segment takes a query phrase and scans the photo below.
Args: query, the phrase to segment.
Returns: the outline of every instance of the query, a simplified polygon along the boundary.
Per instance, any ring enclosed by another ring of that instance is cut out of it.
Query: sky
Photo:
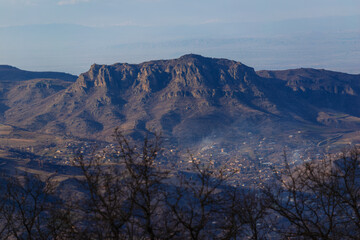
[[[188,53],[195,53],[210,57],[222,57],[240,61],[258,70],[265,69],[282,69],[304,67],[323,68],[352,73],[360,73],[360,0],[354,0],[140,0],[0,0],[0,64],[6,64],[29,70],[43,70],[62,71],[78,74],[87,70],[92,63],[107,64],[118,62],[138,63],[149,60],[175,58]]]

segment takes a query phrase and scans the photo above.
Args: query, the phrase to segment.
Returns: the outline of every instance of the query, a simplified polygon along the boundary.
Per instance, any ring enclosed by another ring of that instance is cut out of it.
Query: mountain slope
[[[15,113],[15,118],[21,117],[21,109],[29,107],[28,104],[33,104],[67,87],[77,79],[77,76],[59,72],[34,72],[26,71],[7,65],[0,65],[0,120],[1,122],[5,121],[6,111],[9,110]]]
[[[360,75],[354,75],[324,70],[310,69],[303,69],[296,69],[280,71],[257,71],[258,75],[271,80],[275,79],[284,81],[285,85],[293,91],[293,94],[296,98],[301,99],[301,102],[307,102],[316,108],[318,113],[316,120],[320,123],[327,125],[335,126],[339,125],[339,121],[342,121],[341,126],[348,125],[355,128],[354,124],[358,125],[357,121],[350,121],[355,117],[356,119],[360,117]],[[340,114],[344,117],[335,117]]]

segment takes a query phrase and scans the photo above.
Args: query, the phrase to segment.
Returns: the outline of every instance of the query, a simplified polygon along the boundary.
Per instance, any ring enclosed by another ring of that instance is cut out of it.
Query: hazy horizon
[[[59,71],[79,74],[88,70],[91,64],[112,64],[118,62],[139,63],[151,60],[176,58],[189,53],[199,54],[207,57],[226,58],[239,61],[258,70],[268,69],[275,70],[304,67],[321,68],[350,73],[360,74],[360,2],[353,0],[320,0],[299,2],[284,0],[276,0],[269,2],[265,0],[250,1],[234,0],[219,1],[215,0],[182,1],[174,0],[124,0],[120,1],[110,0],[55,0],[51,1],[39,0],[0,0],[0,64],[5,64],[28,70],[41,71]]]

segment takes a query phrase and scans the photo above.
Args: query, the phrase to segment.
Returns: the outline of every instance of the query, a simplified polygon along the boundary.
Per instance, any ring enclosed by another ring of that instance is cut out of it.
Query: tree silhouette
[[[321,159],[309,161],[297,166],[291,167],[285,158],[285,167],[278,170],[271,182],[260,185],[265,187],[240,188],[227,185],[228,180],[236,176],[237,172],[214,167],[190,156],[192,167],[188,171],[166,169],[158,167],[157,161],[163,150],[160,146],[161,139],[160,135],[148,133],[140,146],[116,129],[114,136],[117,144],[117,148],[104,150],[101,155],[96,150],[89,157],[78,153],[73,160],[74,167],[78,169],[78,174],[69,183],[77,187],[73,189],[56,181],[56,174],[46,177],[26,173],[13,176],[2,175],[1,179],[0,214],[0,239],[85,239],[223,239],[277,239],[281,237],[295,239],[360,239],[360,148],[348,149],[337,155],[329,155]]]
[[[358,239],[360,235],[359,221],[360,193],[359,148],[353,148],[342,153],[340,157],[327,156],[320,160],[313,160],[302,165],[292,168],[289,165],[285,156],[285,167],[277,177],[277,184],[269,185],[264,191],[270,203],[270,208],[284,219],[283,224],[278,227],[286,237],[292,237],[314,239]]]

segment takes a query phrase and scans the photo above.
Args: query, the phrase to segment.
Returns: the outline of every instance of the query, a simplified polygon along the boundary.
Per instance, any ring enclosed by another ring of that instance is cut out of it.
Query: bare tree
[[[123,171],[117,162],[108,163],[104,162],[102,158],[93,156],[89,159],[85,159],[81,154],[75,158],[75,162],[81,169],[83,177],[82,182],[84,187],[82,197],[77,201],[76,210],[83,219],[75,221],[74,225],[82,235],[89,239],[122,239],[126,231],[125,227],[131,216],[133,208],[129,199],[129,194],[124,183],[124,175]]]
[[[266,239],[272,228],[272,224],[267,222],[269,213],[268,209],[269,205],[267,199],[259,189],[251,188],[252,189],[242,188],[230,188],[226,194],[226,201],[224,215],[224,223],[223,227],[224,231],[223,239]]]
[[[271,209],[284,218],[283,225],[277,228],[282,230],[285,236],[292,237],[310,239],[358,239],[360,235],[359,220],[358,216],[360,203],[360,196],[359,185],[360,181],[359,166],[359,149],[355,148],[350,151],[343,153],[341,157],[335,157],[327,156],[320,160],[314,160],[293,168],[290,167],[285,156],[285,167],[277,177],[277,185],[268,186],[264,191],[271,203]]]
[[[1,182],[0,195],[0,239],[7,239],[10,234],[9,231],[9,227],[8,222],[6,218],[5,211],[5,205],[7,201],[6,197],[7,183],[8,176],[5,174],[1,173],[0,184]]]
[[[52,176],[42,180],[38,175],[31,175],[26,173],[21,176],[8,177],[6,180],[7,182],[6,191],[3,196],[5,202],[1,213],[3,218],[6,222],[7,234],[10,239],[45,239],[56,238],[55,234],[49,226],[48,221],[51,217],[49,211],[53,206],[54,201],[53,196],[55,186],[52,180]]]
[[[114,136],[118,147],[105,150],[102,155],[95,151],[91,156],[76,155],[74,162],[80,173],[72,184],[79,184],[74,191],[65,187],[60,190],[53,176],[42,178],[36,175],[26,174],[14,177],[3,176],[5,185],[0,199],[0,239],[85,239],[224,239],[277,239],[281,236],[288,239],[360,239],[360,148],[354,148],[337,155],[330,155],[319,160],[309,161],[297,166],[290,166],[285,155],[285,167],[274,175],[274,179],[264,187],[240,188],[227,185],[228,180],[237,172],[215,167],[196,160],[190,155],[192,167],[189,171],[170,171],[159,167],[157,162],[162,152],[159,135],[149,133],[140,147],[116,129]]]
[[[125,166],[125,170],[127,178],[127,184],[131,195],[130,200],[134,206],[133,215],[131,219],[131,234],[135,237],[142,236],[149,239],[170,239],[174,234],[173,226],[167,214],[166,206],[164,203],[164,194],[166,190],[166,181],[169,175],[169,171],[160,168],[155,165],[157,157],[161,151],[160,145],[161,135],[151,133],[146,135],[142,147],[138,149],[136,146],[132,146],[127,139],[120,131],[116,130],[115,135],[119,148],[120,158]]]
[[[166,239],[171,238],[173,229],[167,217],[166,204],[164,204],[165,181],[168,177],[169,172],[159,168],[154,164],[160,150],[160,136],[156,134],[150,134],[145,137],[142,147],[138,147],[132,143],[116,128],[114,135],[117,145],[116,151],[108,152],[101,156],[94,154],[88,160],[82,155],[78,155],[75,159],[75,165],[80,167],[83,177],[82,181],[85,187],[83,198],[79,201],[78,208],[83,216],[83,220],[74,225],[79,229],[83,229],[84,234],[90,239],[121,239],[125,238],[136,239],[146,238],[147,239]]]
[[[227,172],[223,169],[214,170],[210,165],[202,164],[195,160],[191,155],[192,163],[192,168],[193,172],[183,172],[178,174],[178,185],[174,191],[168,195],[167,202],[171,209],[178,223],[181,230],[183,239],[202,239],[215,238],[224,235],[223,208],[226,203],[222,187],[226,180],[232,176],[234,172]]]
[[[355,147],[350,149],[346,149],[339,155],[335,156],[329,156],[319,161],[313,161],[306,164],[305,163],[304,176],[314,187],[318,191],[326,193],[330,197],[336,200],[339,204],[339,210],[333,215],[336,215],[336,230],[342,238],[359,239],[360,233],[360,148]]]

